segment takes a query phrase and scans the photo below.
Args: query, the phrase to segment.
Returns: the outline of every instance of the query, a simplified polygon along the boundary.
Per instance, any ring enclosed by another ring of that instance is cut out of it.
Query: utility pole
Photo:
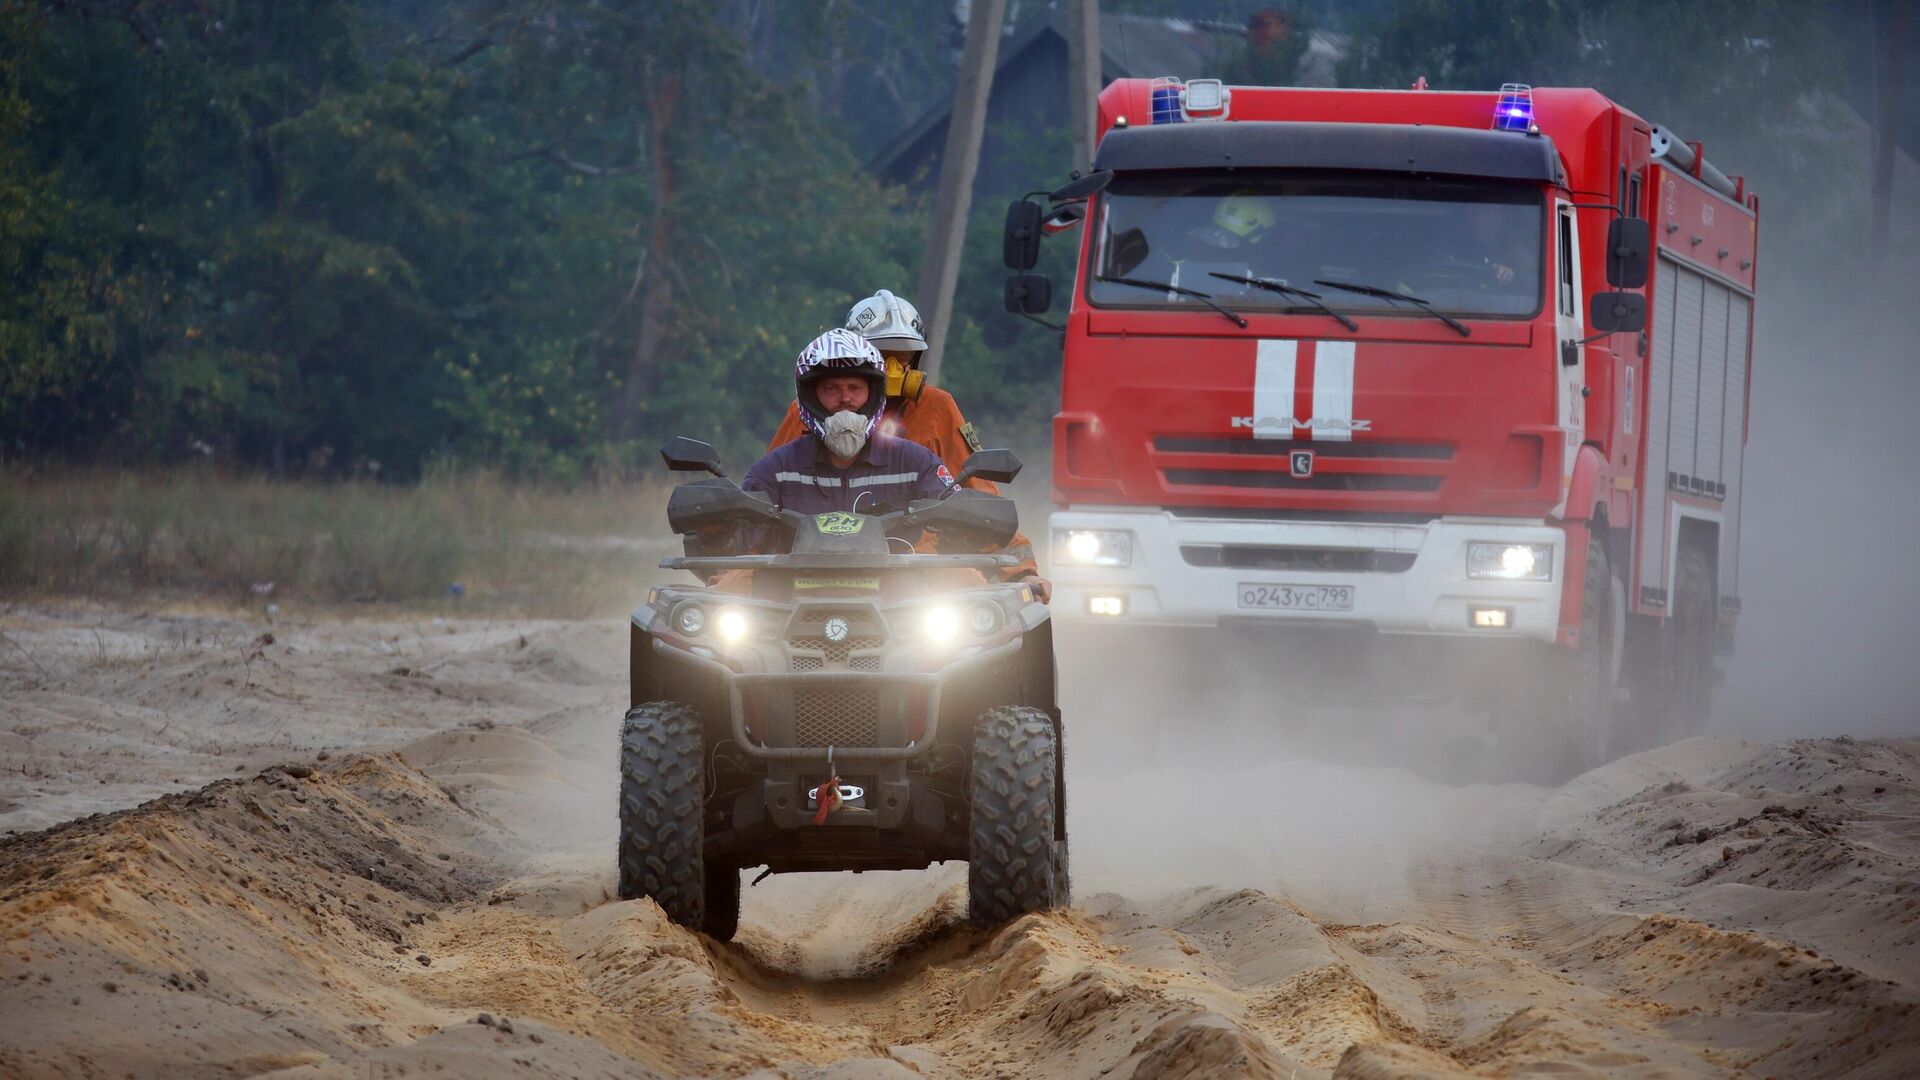
[[[1102,61],[1098,0],[1067,0],[1067,31],[1069,51],[1068,82],[1069,119],[1073,138],[1073,167],[1083,172],[1090,171],[1095,145],[1097,98],[1102,86]]]
[[[1897,145],[1896,138],[1909,4],[1897,1],[1892,6],[1890,32],[1885,35],[1885,56],[1876,109],[1877,135],[1874,163],[1870,243],[1872,280],[1885,282],[1888,260],[1891,201]]]
[[[972,0],[933,212],[919,277],[919,298],[929,344],[921,365],[929,380],[938,381],[944,343],[952,316],[955,289],[999,44],[1006,0]]]

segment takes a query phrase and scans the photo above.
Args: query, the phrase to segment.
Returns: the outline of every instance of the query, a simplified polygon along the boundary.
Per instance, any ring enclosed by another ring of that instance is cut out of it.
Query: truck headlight
[[[1121,530],[1055,530],[1053,536],[1053,548],[1059,562],[1066,565],[1118,567],[1127,567],[1131,565],[1132,533]]]
[[[1493,579],[1523,581],[1552,581],[1553,547],[1547,544],[1514,544],[1495,542],[1470,542],[1467,551],[1467,574],[1470,579]]]

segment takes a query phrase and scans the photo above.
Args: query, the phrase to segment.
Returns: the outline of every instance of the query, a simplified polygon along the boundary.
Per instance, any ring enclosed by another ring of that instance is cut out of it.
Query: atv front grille
[[[884,644],[885,638],[870,636],[852,636],[836,642],[823,637],[809,637],[793,637],[789,643],[791,649],[797,651],[818,652],[827,665],[837,667],[847,667],[852,652],[879,648]],[[818,666],[807,668],[799,666],[803,657],[794,656],[792,670],[819,670]]]
[[[794,744],[799,747],[855,746],[870,747],[879,745],[879,693],[874,690],[852,689],[801,689],[793,691],[793,718]]]

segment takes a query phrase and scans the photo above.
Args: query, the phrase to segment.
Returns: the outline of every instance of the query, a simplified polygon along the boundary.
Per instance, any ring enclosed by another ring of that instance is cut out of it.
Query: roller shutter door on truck
[[[1642,601],[1665,605],[1676,517],[1684,514],[1720,521],[1719,596],[1737,596],[1738,507],[1744,431],[1750,298],[1728,286],[1663,255],[1659,263],[1650,347],[1645,485],[1639,522],[1639,577]],[[1672,505],[1672,495],[1687,495],[1691,501],[1685,508]]]

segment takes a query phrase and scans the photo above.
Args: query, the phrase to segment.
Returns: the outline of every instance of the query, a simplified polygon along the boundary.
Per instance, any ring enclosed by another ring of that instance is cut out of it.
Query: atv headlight
[[[927,638],[935,643],[945,643],[953,640],[958,635],[961,625],[961,617],[959,611],[951,605],[942,604],[929,607],[923,616],[922,628]]]
[[[1053,548],[1059,562],[1065,565],[1118,567],[1128,567],[1131,563],[1132,533],[1122,530],[1055,530],[1053,536]]]
[[[673,618],[673,625],[684,636],[691,637],[699,635],[706,626],[706,613],[700,605],[693,603],[687,603],[680,608]]]
[[[721,609],[716,621],[718,633],[726,643],[735,644],[746,638],[751,628],[751,620],[745,611],[736,607]]]
[[[968,614],[968,627],[974,635],[983,637],[994,633],[1001,626],[1001,611],[995,604],[980,601],[970,608]]]
[[[1468,545],[1467,572],[1469,579],[1496,579],[1522,581],[1552,581],[1553,547],[1546,544],[1510,544],[1494,542],[1473,542]]]

